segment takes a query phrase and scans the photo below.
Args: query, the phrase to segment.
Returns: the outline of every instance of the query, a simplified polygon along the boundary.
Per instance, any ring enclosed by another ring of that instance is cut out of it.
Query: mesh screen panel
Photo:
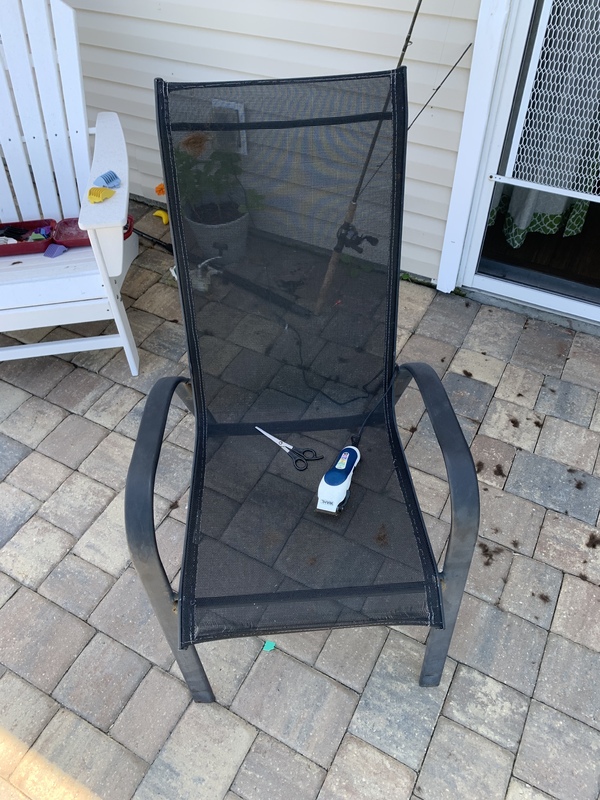
[[[600,76],[598,72],[598,54],[600,50],[600,3],[581,0],[554,0],[548,23],[512,174],[515,178],[540,184],[596,196],[600,196]]]
[[[345,625],[396,623],[442,625],[437,571],[395,426],[393,394],[400,232],[406,126],[405,80],[403,71],[325,79],[192,85],[157,83],[161,145],[198,422],[180,598],[181,644],[242,635]],[[337,516],[315,512],[320,478],[363,426],[359,447],[362,456],[345,507]],[[302,450],[312,448],[320,457],[301,472],[278,445],[257,431],[256,425]],[[347,209],[368,160],[355,209]]]

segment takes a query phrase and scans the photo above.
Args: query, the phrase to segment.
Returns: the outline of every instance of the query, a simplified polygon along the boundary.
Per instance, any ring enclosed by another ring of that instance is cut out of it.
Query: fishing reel
[[[373,246],[377,245],[379,240],[375,237],[367,234],[361,235],[354,225],[345,223],[338,229],[337,236],[337,243],[335,249],[338,252],[342,252],[344,247],[348,247],[362,254],[364,249],[361,246],[364,241]]]

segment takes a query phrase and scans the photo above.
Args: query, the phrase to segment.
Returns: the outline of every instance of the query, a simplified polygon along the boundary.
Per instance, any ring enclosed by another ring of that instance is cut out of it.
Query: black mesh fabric
[[[182,645],[233,636],[367,624],[443,624],[438,574],[396,430],[393,391],[406,121],[405,73],[401,71],[317,79],[199,84],[157,83],[159,129],[172,232],[187,333],[189,361],[196,412],[196,441],[179,603]],[[361,455],[346,506],[337,516],[316,512],[318,484],[342,448],[358,436]],[[321,457],[299,472],[283,449],[256,430],[256,425],[300,449],[311,448]]]

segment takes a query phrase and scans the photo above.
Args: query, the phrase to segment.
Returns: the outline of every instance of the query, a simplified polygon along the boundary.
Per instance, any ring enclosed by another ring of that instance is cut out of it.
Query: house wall
[[[239,0],[70,0],[77,12],[87,100],[91,116],[101,109],[120,113],[129,147],[132,193],[154,199],[154,187],[162,178],[155,127],[153,81],[156,76],[175,81],[200,81],[321,75],[387,69],[396,66],[417,0],[254,0],[252,4]],[[471,60],[469,52],[409,132],[403,259],[403,270],[435,280],[437,275],[456,160]],[[409,78],[410,120],[415,116],[467,45],[474,39],[479,0],[424,0],[405,61]]]

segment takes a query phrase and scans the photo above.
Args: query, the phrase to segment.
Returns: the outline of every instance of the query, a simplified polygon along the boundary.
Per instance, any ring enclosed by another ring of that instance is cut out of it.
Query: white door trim
[[[458,285],[470,285],[475,274],[479,253],[474,258],[472,245],[474,221],[483,213],[487,215],[494,183],[482,173],[491,156],[496,154],[499,160],[534,6],[536,0],[482,0],[478,22],[461,136],[437,283],[437,289],[448,293]]]
[[[560,314],[572,321],[581,320],[600,323],[600,305],[586,302],[540,289],[484,275],[475,274],[470,288],[498,298],[511,300],[525,305],[529,308]]]

